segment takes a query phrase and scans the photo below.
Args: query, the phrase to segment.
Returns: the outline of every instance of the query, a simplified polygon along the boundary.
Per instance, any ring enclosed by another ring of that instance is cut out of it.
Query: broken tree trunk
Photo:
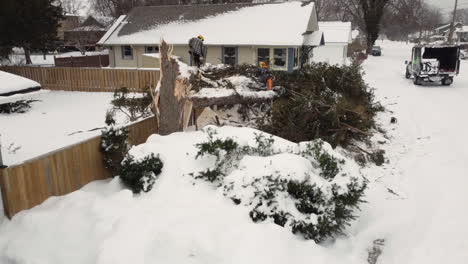
[[[195,108],[200,108],[212,106],[217,105],[235,105],[239,104],[244,105],[260,103],[268,103],[273,101],[277,96],[268,97],[246,96],[233,92],[233,94],[228,96],[216,97],[207,97],[196,95],[190,97],[191,101],[192,101]]]
[[[192,110],[192,104],[188,97],[191,86],[189,79],[180,76],[180,69],[178,61],[171,57],[171,52],[168,45],[165,41],[162,41],[160,49],[161,59],[161,66],[160,71],[161,77],[160,82],[160,97],[159,101],[160,127],[160,135],[167,135],[174,132],[182,131],[187,127],[190,114]]]

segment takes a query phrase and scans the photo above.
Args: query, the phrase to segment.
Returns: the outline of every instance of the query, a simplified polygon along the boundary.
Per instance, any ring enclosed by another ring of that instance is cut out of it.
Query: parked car
[[[413,76],[415,85],[421,85],[425,82],[440,82],[444,85],[448,86],[453,83],[453,78],[459,74],[460,66],[460,47],[456,45],[430,45],[426,44],[424,45],[416,45],[412,50],[412,58],[410,62],[406,61],[406,72],[405,76],[408,80]]]
[[[382,54],[382,50],[380,46],[373,46],[372,48],[371,55],[376,56],[381,56]]]

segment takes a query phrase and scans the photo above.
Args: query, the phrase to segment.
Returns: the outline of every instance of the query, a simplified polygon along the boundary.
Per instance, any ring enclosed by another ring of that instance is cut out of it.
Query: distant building
[[[460,44],[467,45],[468,43],[468,26],[463,26],[463,27],[458,29],[455,33],[456,33],[457,41]]]
[[[96,44],[105,34],[112,24],[115,19],[111,17],[93,16],[88,16],[78,27],[64,31],[64,48],[76,48],[82,50],[95,50]]]
[[[63,19],[59,22],[59,27],[57,31],[57,35],[59,40],[61,41],[65,41],[64,40],[65,31],[73,29],[79,27],[81,22],[80,20],[80,16],[66,13],[68,14],[65,14]]]
[[[159,58],[153,54],[158,52],[158,47],[162,38],[174,47],[173,54],[179,57],[184,63],[191,64],[188,45],[189,39],[200,35],[204,36],[206,46],[208,51],[206,61],[212,64],[252,64],[257,65],[261,61],[267,62],[272,69],[290,71],[299,67],[301,54],[306,54],[304,58],[308,59],[307,52],[325,43],[323,34],[319,29],[315,7],[314,3],[305,4],[300,2],[289,2],[276,4],[229,4],[207,5],[163,6],[150,6],[134,8],[129,14],[118,19],[98,44],[110,48],[110,67],[159,67]]]
[[[317,48],[313,50],[313,56],[312,60],[315,62],[325,62],[334,65],[336,64],[341,65],[345,64],[347,59],[348,53],[348,45],[352,43],[352,31],[351,22],[319,22],[319,29],[324,33],[325,41],[325,45]]]
[[[451,26],[451,22],[450,24],[445,24],[440,26],[433,30],[432,34],[433,36],[435,35],[448,37],[450,30]],[[463,28],[463,24],[458,22],[456,23],[455,24],[455,31],[459,30],[459,29]]]

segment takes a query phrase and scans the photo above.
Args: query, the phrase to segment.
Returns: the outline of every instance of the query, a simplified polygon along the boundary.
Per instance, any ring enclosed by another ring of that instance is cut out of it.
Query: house
[[[468,43],[468,26],[462,26],[464,27],[460,28],[456,31],[456,35],[457,43],[464,45],[467,45]]]
[[[59,22],[59,26],[57,30],[57,36],[60,41],[64,40],[65,31],[79,27],[80,23],[80,16],[68,13],[67,12]]]
[[[451,26],[451,23],[449,24],[442,25],[433,30],[432,35],[436,35],[443,36],[447,37],[449,34]],[[455,31],[462,28],[463,26],[463,24],[458,22],[454,25],[455,27]]]
[[[103,37],[114,21],[114,18],[110,17],[94,16],[89,15],[78,27],[64,31],[64,48],[77,48],[81,50],[95,50],[97,42]]]
[[[301,58],[308,59],[307,53],[315,47],[325,44],[323,34],[319,30],[314,3],[288,2],[275,4],[234,4],[136,7],[128,15],[119,17],[118,19],[98,44],[110,49],[110,67],[159,67],[158,56],[150,56],[158,51],[158,46],[162,39],[173,46],[173,55],[178,56],[184,63],[191,64],[188,43],[190,38],[200,35],[204,35],[207,54],[206,62],[213,64],[252,64],[256,65],[261,61],[266,61],[275,70],[291,71],[301,65]],[[301,57],[301,53],[307,54]]]
[[[325,45],[316,48],[313,52],[313,56],[312,60],[315,62],[325,62],[333,65],[335,64],[342,65],[346,63],[348,54],[348,45],[352,43],[352,31],[351,22],[343,22],[338,21],[334,22],[319,22],[319,29],[324,33],[325,41]]]

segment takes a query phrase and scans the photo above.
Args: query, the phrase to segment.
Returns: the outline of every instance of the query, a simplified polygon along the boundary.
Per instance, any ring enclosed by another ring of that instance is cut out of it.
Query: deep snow
[[[367,252],[375,239],[385,239],[385,246],[379,264],[421,263],[428,264],[465,264],[468,258],[468,212],[465,208],[468,201],[467,178],[468,143],[464,138],[468,133],[468,125],[462,119],[468,108],[468,64],[463,62],[460,75],[452,87],[431,86],[414,86],[410,80],[404,79],[404,60],[410,56],[410,46],[401,43],[379,42],[383,49],[383,57],[371,57],[364,65],[367,80],[376,90],[377,97],[391,112],[380,114],[380,122],[387,133],[386,137],[376,134],[374,141],[386,141],[380,146],[386,150],[389,163],[381,167],[369,166],[361,170],[370,182],[367,198],[368,203],[363,206],[359,218],[347,231],[348,236],[320,245],[296,237],[287,230],[270,223],[253,224],[248,217],[248,208],[234,205],[208,184],[190,185],[192,178],[179,175],[183,166],[201,166],[188,156],[194,149],[183,150],[175,146],[193,142],[192,133],[178,133],[176,143],[164,140],[159,136],[152,136],[146,145],[138,147],[142,151],[151,147],[158,148],[167,153],[163,158],[172,160],[165,164],[164,170],[176,172],[160,177],[151,193],[136,197],[121,187],[117,179],[92,183],[80,190],[64,197],[52,198],[36,208],[21,213],[0,225],[0,261],[16,260],[20,263],[201,263],[345,263],[366,264]],[[392,116],[398,119],[398,124],[389,124]]]
[[[113,93],[97,93],[75,92],[53,91],[43,91],[43,92],[28,96],[23,96],[23,99],[30,99],[39,101],[31,103],[32,108],[26,113],[6,114],[0,114],[0,130],[3,160],[6,165],[13,165],[23,161],[78,142],[100,134],[100,130],[88,131],[89,130],[106,126],[104,125],[106,110],[111,107],[110,103],[113,97]]]

